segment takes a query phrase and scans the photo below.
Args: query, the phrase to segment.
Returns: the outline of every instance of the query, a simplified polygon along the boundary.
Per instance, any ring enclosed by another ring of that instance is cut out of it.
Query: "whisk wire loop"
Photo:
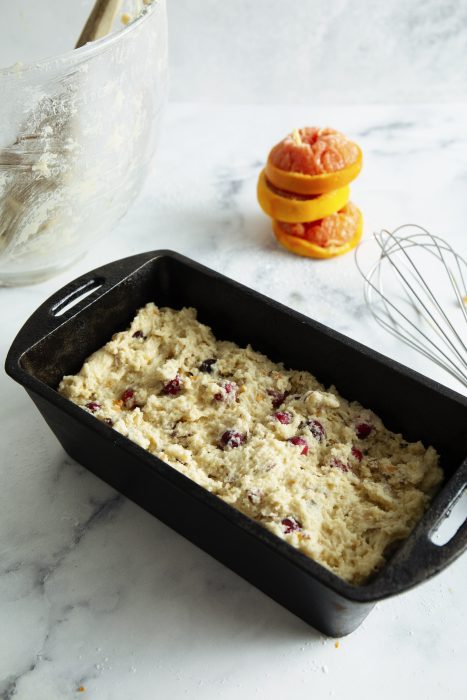
[[[445,240],[432,234],[422,227],[414,224],[406,224],[391,231],[383,230],[373,235],[379,252],[375,262],[365,272],[360,261],[362,243],[355,252],[356,265],[365,282],[364,289],[364,300],[371,313],[380,326],[446,371],[467,387],[467,295],[465,270],[467,263]]]

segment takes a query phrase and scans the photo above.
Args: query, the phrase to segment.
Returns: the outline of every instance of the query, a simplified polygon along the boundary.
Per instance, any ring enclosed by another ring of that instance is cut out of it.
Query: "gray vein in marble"
[[[403,159],[408,159],[409,157],[426,154],[428,150],[426,146],[422,146],[418,148],[414,147],[405,149],[395,149],[388,147],[386,151],[384,148],[379,148],[373,149],[372,154],[375,156],[386,158],[400,158],[403,164]],[[438,150],[438,144],[434,144],[430,147],[435,150]]]
[[[64,545],[61,550],[55,553],[51,564],[37,567],[33,582],[33,589],[41,589],[47,600],[46,587],[48,581],[64,563],[69,554],[78,548],[84,537],[88,535],[91,530],[110,517],[114,517],[125,500],[121,494],[117,494],[102,502],[97,504],[97,506],[86,520],[76,525],[71,542]],[[47,660],[45,653],[48,641],[56,626],[67,619],[66,614],[75,609],[76,605],[69,604],[62,607],[62,614],[54,619],[49,621],[43,641],[32,662],[22,671],[17,672],[5,679],[0,679],[0,700],[9,700],[14,697],[18,683],[22,678],[36,669],[40,661]],[[0,572],[0,577],[8,573],[20,571],[23,566],[23,562],[19,562]],[[85,600],[79,606],[90,605]],[[55,482],[58,477],[56,473],[52,478]]]
[[[417,124],[416,122],[406,121],[397,121],[371,126],[365,129],[359,130],[357,134],[359,138],[366,138],[370,136],[396,132],[399,131],[403,131],[416,128]]]
[[[242,235],[244,231],[244,223],[245,219],[237,200],[245,184],[245,179],[233,169],[224,168],[217,171],[216,181],[217,183],[216,189],[217,197],[223,213],[223,221],[225,228],[217,233],[221,236],[227,236],[229,232],[236,235],[238,234]]]
[[[0,685],[0,700],[11,700],[15,696],[17,688],[18,683],[27,673],[31,673],[36,669],[37,665],[36,663],[32,663],[27,669],[9,677],[5,680],[5,684],[3,690]],[[0,681],[1,684],[1,678]]]
[[[110,516],[113,516],[120,507],[124,501],[124,497],[120,494],[116,494],[115,496],[99,504],[89,517],[83,523],[79,523],[75,528],[73,540],[55,555],[54,562],[50,565],[40,568],[37,574],[36,586],[43,587],[48,578],[55,573],[59,566],[61,565],[68,554],[78,547],[83,538],[88,534],[91,528]]]

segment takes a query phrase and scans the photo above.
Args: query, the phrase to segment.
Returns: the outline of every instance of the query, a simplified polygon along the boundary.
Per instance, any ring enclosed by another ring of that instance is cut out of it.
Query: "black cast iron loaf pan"
[[[378,600],[397,594],[431,577],[455,559],[467,547],[467,522],[444,547],[433,544],[429,536],[463,490],[467,481],[467,401],[461,396],[359,344],[211,270],[170,251],[155,251],[120,260],[87,273],[64,287],[40,306],[19,332],[7,356],[6,371],[26,389],[62,445],[74,459],[319,630],[331,636],[342,636],[356,629]],[[77,373],[87,356],[106,343],[115,332],[126,328],[139,308],[150,301],[174,308],[195,306],[200,320],[212,327],[216,336],[244,345],[250,342],[255,349],[292,368],[311,371],[325,385],[335,384],[342,395],[374,410],[391,430],[404,433],[405,438],[431,444],[439,451],[446,478],[443,486],[411,536],[399,547],[383,570],[363,587],[350,585],[226,503],[57,393],[56,389],[63,375]]]

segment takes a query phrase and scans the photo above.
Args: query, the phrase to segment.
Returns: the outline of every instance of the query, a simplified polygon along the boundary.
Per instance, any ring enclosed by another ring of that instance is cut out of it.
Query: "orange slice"
[[[273,148],[269,154],[266,169],[266,175],[269,181],[278,188],[298,194],[311,195],[325,193],[348,184],[358,176],[362,166],[362,153],[359,147],[340,133],[328,128],[307,127],[295,130]]]
[[[273,220],[273,230],[277,239],[285,248],[294,253],[306,257],[326,259],[347,253],[357,245],[361,238],[363,230],[363,219],[361,211],[354,204],[350,203],[338,212],[322,220],[303,224],[291,225],[281,221]]]
[[[291,223],[297,223],[314,221],[328,216],[343,208],[349,200],[350,192],[348,185],[317,196],[307,197],[299,194],[297,195],[279,190],[273,185],[269,185],[264,169],[259,176],[257,188],[257,196],[260,206],[267,215],[280,221]]]

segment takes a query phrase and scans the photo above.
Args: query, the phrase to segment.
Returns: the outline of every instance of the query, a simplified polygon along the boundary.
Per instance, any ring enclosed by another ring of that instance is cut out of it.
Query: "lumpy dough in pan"
[[[139,311],[128,330],[118,333],[102,348],[89,357],[78,374],[64,377],[58,391],[93,415],[212,492],[347,581],[360,584],[383,565],[388,545],[406,537],[423,513],[442,478],[436,451],[420,442],[411,443],[387,429],[373,412],[341,397],[333,386],[326,390],[309,372],[286,369],[249,347],[241,348],[231,342],[216,340],[210,329],[196,320],[196,311],[188,307],[178,311],[149,304]]]

